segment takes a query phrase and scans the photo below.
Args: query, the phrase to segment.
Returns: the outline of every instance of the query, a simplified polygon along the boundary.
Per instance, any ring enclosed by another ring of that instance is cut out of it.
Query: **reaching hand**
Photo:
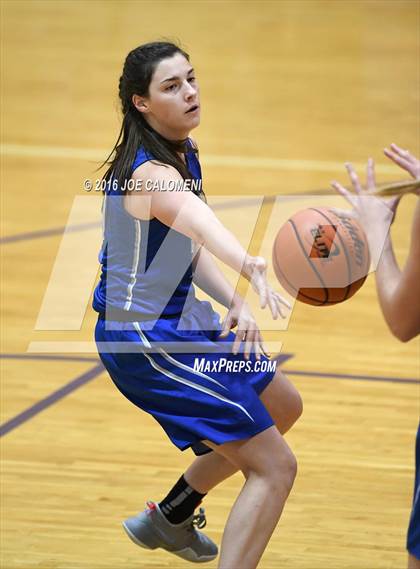
[[[379,210],[384,213],[384,205],[391,211],[393,216],[399,203],[401,196],[394,197],[389,199],[382,199],[368,195],[374,191],[376,186],[375,177],[374,162],[372,158],[369,158],[366,171],[366,188],[363,189],[358,176],[352,164],[346,163],[345,165],[349,175],[355,194],[350,192],[337,181],[333,181],[331,185],[337,191],[353,206],[355,216],[359,219],[364,229],[368,233],[372,223],[378,222],[377,214]]]
[[[223,322],[222,330],[220,337],[226,337],[231,329],[238,325],[235,340],[232,347],[232,352],[237,355],[241,342],[245,342],[244,353],[245,359],[248,359],[252,349],[255,353],[258,361],[261,357],[261,353],[266,353],[261,334],[255,319],[248,305],[244,300],[238,297],[234,301]]]
[[[284,307],[291,309],[291,304],[278,293],[272,289],[267,280],[267,261],[262,257],[250,257],[245,270],[245,276],[248,277],[255,292],[259,295],[261,308],[265,308],[268,304],[274,319],[278,319],[279,314],[282,319],[286,317]]]
[[[384,150],[384,154],[389,158],[396,164],[406,171],[415,179],[420,179],[420,161],[411,154],[408,150],[404,150],[397,146],[397,145],[393,143],[390,145],[390,149],[386,148]]]
[[[220,337],[226,337],[231,328],[238,327],[235,340],[232,349],[233,353],[237,355],[241,342],[245,342],[244,355],[247,360],[253,348],[258,361],[263,353],[267,354],[263,344],[262,336],[255,319],[248,305],[241,297],[237,296],[234,300],[223,323],[223,327]],[[284,307],[291,309],[291,304],[278,293],[272,289],[267,280],[267,264],[264,258],[247,256],[242,273],[250,281],[254,291],[259,295],[260,304],[261,308],[265,308],[268,304],[274,319],[287,317]]]
[[[367,238],[371,257],[374,268],[379,260],[383,245],[388,234],[390,226],[394,218],[396,209],[399,203],[401,196],[394,197],[389,199],[382,199],[368,194],[375,189],[375,181],[374,162],[370,157],[367,166],[367,178],[366,189],[363,189],[358,176],[354,168],[351,164],[345,164],[355,193],[352,193],[336,181],[332,182],[332,187],[346,199],[354,207],[351,212],[346,211],[345,214],[356,218],[362,226]]]

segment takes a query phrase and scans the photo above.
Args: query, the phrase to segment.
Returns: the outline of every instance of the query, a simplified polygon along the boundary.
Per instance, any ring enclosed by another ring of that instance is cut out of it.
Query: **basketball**
[[[368,274],[370,265],[370,256],[366,237],[358,221],[344,212],[339,213],[327,208],[308,208],[293,215],[279,230],[273,246],[273,267],[278,280],[284,289],[300,301],[315,306],[328,306],[340,303],[352,297],[362,286]]]

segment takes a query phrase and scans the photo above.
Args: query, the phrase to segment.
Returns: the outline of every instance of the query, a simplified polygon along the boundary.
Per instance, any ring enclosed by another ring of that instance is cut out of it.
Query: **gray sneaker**
[[[123,526],[127,534],[134,543],[146,549],[154,549],[161,548],[189,561],[198,563],[210,561],[217,557],[218,551],[217,545],[209,538],[197,530],[195,526],[201,529],[207,525],[203,507],[199,509],[199,514],[190,516],[186,521],[180,524],[173,524],[168,521],[161,511],[157,503],[147,501],[147,509],[136,516],[130,517],[123,522]]]

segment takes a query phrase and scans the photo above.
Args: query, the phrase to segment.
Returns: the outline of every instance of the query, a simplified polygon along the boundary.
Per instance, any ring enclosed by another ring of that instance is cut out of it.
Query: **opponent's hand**
[[[244,356],[248,361],[251,351],[254,351],[257,359],[260,360],[262,352],[267,355],[267,352],[263,344],[262,336],[255,319],[247,303],[238,296],[233,302],[223,322],[222,329],[220,337],[226,337],[231,329],[237,326],[236,336],[232,347],[232,351],[235,355],[238,353],[241,343],[245,341]]]
[[[376,188],[374,165],[373,158],[368,160],[366,177],[367,181],[365,190],[363,188],[354,167],[347,162],[346,166],[355,194],[349,191],[336,181],[332,182],[332,187],[346,199],[353,207],[352,211],[343,211],[333,208],[339,215],[343,214],[357,219],[361,225],[366,235],[371,257],[374,267],[376,267],[379,260],[382,249],[389,232],[389,228],[394,218],[401,196],[393,197],[389,199],[382,199],[369,194]]]
[[[406,171],[415,179],[420,179],[420,160],[414,157],[410,152],[399,147],[396,144],[392,143],[389,148],[384,148],[384,154],[389,158],[396,164]]]
[[[245,274],[249,279],[254,290],[259,296],[261,308],[265,308],[268,305],[271,311],[273,318],[277,319],[279,315],[281,318],[285,318],[287,314],[286,313],[285,307],[290,310],[292,305],[285,299],[270,286],[267,279],[267,261],[262,257],[249,257],[246,263]]]
[[[350,192],[337,181],[331,183],[332,187],[346,199],[353,207],[352,216],[357,218],[361,223],[366,234],[367,234],[379,223],[383,221],[389,224],[389,216],[387,216],[385,206],[392,214],[393,221],[401,196],[398,196],[387,199],[383,199],[369,195],[376,189],[374,162],[372,158],[369,158],[366,171],[366,188],[364,189],[361,184],[358,176],[352,164],[346,163],[345,165],[355,193]]]

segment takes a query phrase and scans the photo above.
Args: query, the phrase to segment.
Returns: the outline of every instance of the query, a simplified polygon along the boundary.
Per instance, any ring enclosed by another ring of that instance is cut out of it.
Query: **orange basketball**
[[[370,256],[366,237],[359,223],[353,218],[343,213],[337,213],[327,208],[308,208],[293,215],[280,229],[276,237],[273,248],[273,265],[277,278],[285,290],[302,302],[317,306],[326,306],[340,303],[352,297],[363,284],[369,271],[370,263]]]

